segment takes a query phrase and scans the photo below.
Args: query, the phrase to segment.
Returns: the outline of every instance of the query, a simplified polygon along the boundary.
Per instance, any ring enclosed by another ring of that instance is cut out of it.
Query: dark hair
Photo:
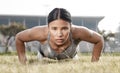
[[[60,8],[56,8],[54,9],[49,13],[48,18],[48,24],[53,21],[57,19],[61,19],[66,21],[70,23],[71,23],[71,15],[66,9]]]

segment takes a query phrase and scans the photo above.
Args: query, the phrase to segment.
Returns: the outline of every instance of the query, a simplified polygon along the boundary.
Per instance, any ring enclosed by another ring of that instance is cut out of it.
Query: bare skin
[[[82,26],[80,26],[72,25],[71,27],[70,23],[67,22],[63,20],[59,19],[57,20],[53,20],[55,21],[50,22],[48,26],[44,25],[46,26],[37,26],[29,29],[23,30],[25,31],[19,32],[16,36],[16,46],[18,54],[19,60],[21,63],[25,64],[27,60],[25,54],[25,47],[24,42],[34,41],[34,40],[38,41],[42,44],[46,43],[48,35],[49,33],[50,35],[50,42],[49,40],[50,45],[54,51],[55,50],[58,53],[60,53],[66,49],[71,43],[69,35],[70,31],[72,33],[72,37],[74,40],[78,40],[80,42],[82,40],[89,42],[94,44],[93,52],[92,53],[92,57],[91,61],[93,62],[98,61],[100,56],[103,45],[103,40],[102,36],[95,32]]]

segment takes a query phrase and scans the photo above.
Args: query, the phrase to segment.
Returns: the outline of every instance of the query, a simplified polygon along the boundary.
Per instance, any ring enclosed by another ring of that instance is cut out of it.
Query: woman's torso
[[[42,56],[47,57],[52,59],[56,59],[60,60],[61,59],[72,58],[76,55],[77,51],[77,46],[79,42],[79,41],[73,39],[72,36],[71,37],[70,35],[71,44],[68,45],[67,48],[65,48],[61,53],[57,53],[53,48],[52,49],[49,43],[49,34],[45,43],[44,41],[43,45],[42,43],[40,48],[39,51],[42,55]],[[70,34],[72,35],[72,33]]]

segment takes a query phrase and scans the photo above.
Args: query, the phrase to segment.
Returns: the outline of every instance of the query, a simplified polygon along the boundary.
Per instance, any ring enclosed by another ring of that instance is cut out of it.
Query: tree
[[[116,34],[116,38],[119,43],[120,43],[120,25],[118,28],[118,32]]]
[[[100,31],[99,29],[98,32],[99,33],[103,36],[104,40],[104,45],[103,52],[105,52],[106,44],[108,41],[111,41],[111,38],[115,38],[115,33],[110,32],[105,34],[106,31],[104,30]]]
[[[5,52],[9,51],[8,50],[8,42],[11,37],[14,36],[19,32],[26,29],[26,28],[23,24],[14,22],[12,23],[10,24],[12,25],[1,25],[0,27],[0,31],[2,35],[7,36],[8,36],[6,40],[7,41],[6,44],[6,51]]]

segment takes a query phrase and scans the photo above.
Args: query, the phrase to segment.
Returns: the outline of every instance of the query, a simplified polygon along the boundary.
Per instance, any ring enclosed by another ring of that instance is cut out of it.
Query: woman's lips
[[[56,38],[57,42],[62,42],[64,40],[62,39],[57,39]]]

